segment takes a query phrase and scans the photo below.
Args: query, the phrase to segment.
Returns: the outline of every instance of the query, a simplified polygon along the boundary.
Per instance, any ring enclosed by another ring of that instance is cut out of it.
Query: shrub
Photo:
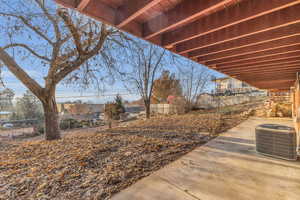
[[[278,103],[277,105],[276,103],[276,108],[277,116],[279,112],[280,112],[282,116],[278,116],[281,117],[292,117],[292,108],[291,104],[287,103]]]
[[[39,135],[40,135],[44,134],[45,130],[44,131],[45,128],[44,123],[38,123],[38,124],[34,126],[34,132],[33,130],[34,134]]]
[[[120,118],[120,114],[118,110],[118,107],[116,103],[109,103],[105,104],[105,116],[107,120],[119,120]]]
[[[119,95],[117,95],[115,99],[116,109],[116,110],[119,114],[124,113],[125,113],[125,106],[124,108],[122,97]]]
[[[69,118],[71,119],[65,119],[61,120],[60,125],[60,129],[63,130],[76,128],[80,128],[81,126],[81,125],[77,120],[73,119]]]
[[[109,127],[110,129],[112,126],[112,121],[115,120],[120,120],[122,114],[125,113],[125,107],[123,106],[123,102],[121,96],[119,95],[117,95],[115,99],[115,102],[110,102],[105,104],[105,108],[104,112],[106,120],[108,121]]]
[[[205,124],[204,125],[207,130],[212,137],[221,132],[222,130],[223,122],[223,118],[222,114],[216,113],[212,113],[214,114],[208,114],[207,116],[207,120]]]
[[[176,114],[185,114],[187,111],[187,103],[183,97],[177,97],[173,99],[172,104],[173,105],[175,106],[176,110]]]

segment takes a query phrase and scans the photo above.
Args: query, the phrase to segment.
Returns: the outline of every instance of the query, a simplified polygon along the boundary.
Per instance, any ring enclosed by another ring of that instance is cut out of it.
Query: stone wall
[[[264,101],[264,102],[260,107],[256,109],[255,114],[256,116],[261,117],[292,117],[292,103],[289,98],[283,97],[279,98],[269,97],[268,99]]]

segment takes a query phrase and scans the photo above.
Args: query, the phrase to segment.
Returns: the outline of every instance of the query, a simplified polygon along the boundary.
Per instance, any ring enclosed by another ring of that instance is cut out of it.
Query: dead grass
[[[209,140],[208,136],[200,132],[207,131],[204,125],[207,121],[207,116],[203,115],[188,114],[180,116],[160,117],[154,118],[148,121],[141,121],[135,122],[127,127],[119,128],[91,133],[83,133],[66,136],[62,139],[57,141],[41,141],[0,143],[0,199],[107,199],[113,194],[127,187],[133,183],[157,170],[197,147],[203,144]],[[225,130],[239,124],[243,119],[233,115],[225,117],[221,130]]]

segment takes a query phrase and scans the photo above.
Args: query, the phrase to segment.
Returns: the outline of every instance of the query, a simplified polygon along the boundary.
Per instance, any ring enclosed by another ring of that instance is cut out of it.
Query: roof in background
[[[0,111],[0,115],[7,115],[12,114],[12,112],[6,111]]]
[[[213,82],[225,80],[232,78],[230,77],[222,77],[220,78],[216,78],[212,80]]]

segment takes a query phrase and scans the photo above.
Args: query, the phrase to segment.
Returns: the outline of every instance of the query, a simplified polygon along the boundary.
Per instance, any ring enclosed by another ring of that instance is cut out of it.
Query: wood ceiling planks
[[[59,4],[76,9],[87,15],[108,23],[149,41],[169,49],[174,52],[195,60],[212,68],[245,81],[252,82],[251,77],[258,77],[265,80],[258,81],[252,85],[271,88],[281,87],[288,87],[292,84],[290,79],[295,80],[296,74],[299,70],[300,56],[300,0],[176,0],[56,0]],[[268,76],[262,76],[259,72],[264,72]],[[289,78],[283,85],[281,80],[285,80]],[[279,73],[284,74],[280,78]]]

